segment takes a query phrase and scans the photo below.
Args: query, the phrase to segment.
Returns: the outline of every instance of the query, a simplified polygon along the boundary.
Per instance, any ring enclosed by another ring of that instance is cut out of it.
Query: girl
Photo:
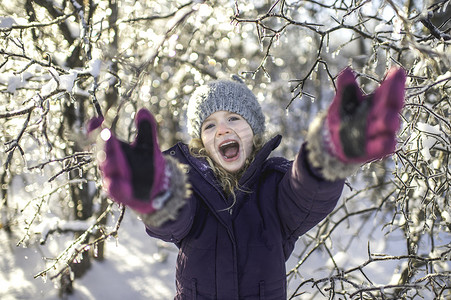
[[[348,67],[337,77],[337,93],[327,112],[319,115],[310,127],[307,137],[293,162],[279,157],[268,158],[281,141],[281,136],[276,136],[264,144],[265,119],[257,99],[244,83],[238,79],[213,81],[196,89],[189,101],[187,114],[189,134],[192,138],[190,145],[179,143],[162,154],[158,146],[156,121],[146,109],[139,110],[135,118],[137,135],[132,145],[119,140],[109,133],[100,162],[106,189],[113,200],[128,206],[137,212],[144,222],[148,235],[174,243],[179,249],[176,274],[177,291],[175,299],[286,299],[285,263],[292,252],[297,239],[317,224],[333,210],[342,192],[345,177],[350,175],[363,163],[384,157],[394,151],[395,135],[400,123],[398,114],[403,105],[405,76],[403,69],[392,69],[378,89],[370,95],[364,95],[357,84],[353,73]]]

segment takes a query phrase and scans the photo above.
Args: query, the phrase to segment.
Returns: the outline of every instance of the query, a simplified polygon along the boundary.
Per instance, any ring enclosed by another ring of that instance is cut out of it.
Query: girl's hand
[[[165,170],[165,160],[159,148],[157,137],[157,125],[155,120],[151,113],[146,109],[142,109],[136,114],[135,121],[135,125],[137,129],[137,135],[134,141],[130,144],[119,140],[110,132],[103,131],[100,135],[108,137],[105,142],[104,152],[99,161],[105,187],[110,197],[115,201],[130,207],[139,213],[146,214],[152,213],[162,207],[163,204],[161,200],[168,199],[165,195],[168,191],[169,179],[169,175]],[[158,201],[154,201],[157,197]]]
[[[329,152],[345,163],[360,163],[382,158],[390,154],[395,150],[396,140],[396,133],[400,126],[399,113],[403,106],[404,100],[406,75],[404,70],[392,68],[380,86],[371,95],[364,95],[360,89],[350,68],[347,68],[339,74],[337,81],[337,90],[336,95],[327,113],[326,126],[326,142]]]

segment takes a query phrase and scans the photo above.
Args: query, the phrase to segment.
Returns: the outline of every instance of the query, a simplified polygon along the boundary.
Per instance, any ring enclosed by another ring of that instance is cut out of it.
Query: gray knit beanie
[[[221,80],[213,81],[196,89],[189,101],[187,110],[188,128],[189,135],[193,138],[200,138],[201,126],[205,120],[212,114],[218,111],[228,111],[241,115],[248,123],[253,131],[254,135],[263,134],[265,130],[265,118],[262,112],[261,107],[253,93],[238,76],[234,75],[231,80]]]

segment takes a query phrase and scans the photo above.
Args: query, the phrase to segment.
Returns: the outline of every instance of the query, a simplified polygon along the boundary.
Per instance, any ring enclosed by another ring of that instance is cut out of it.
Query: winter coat
[[[330,182],[323,179],[318,170],[312,168],[306,160],[306,148],[304,143],[294,162],[278,157],[268,158],[272,151],[280,144],[281,136],[277,136],[266,144],[257,154],[254,161],[245,172],[240,181],[241,190],[236,192],[236,202],[231,209],[227,209],[233,201],[226,198],[206,160],[190,156],[187,145],[179,143],[164,153],[174,157],[180,162],[189,166],[187,170],[192,193],[176,220],[167,222],[160,227],[147,227],[147,233],[151,236],[175,243],[179,249],[177,261],[176,278],[177,293],[175,299],[219,300],[258,299],[286,300],[286,270],[285,263],[292,252],[297,238],[317,224],[333,210],[342,192],[344,180]]]

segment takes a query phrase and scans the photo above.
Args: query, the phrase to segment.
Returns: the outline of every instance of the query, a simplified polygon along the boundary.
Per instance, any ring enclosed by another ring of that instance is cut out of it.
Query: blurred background
[[[118,292],[120,287],[135,299],[169,299],[174,296],[173,272],[176,248],[149,238],[133,213],[112,203],[103,192],[95,157],[95,139],[87,135],[86,124],[92,117],[104,116],[106,124],[123,140],[130,141],[134,138],[133,116],[139,108],[146,107],[154,113],[159,124],[160,144],[164,150],[179,141],[187,142],[185,112],[188,99],[194,88],[210,80],[239,74],[258,97],[267,118],[268,137],[282,133],[283,141],[276,153],[293,160],[304,139],[309,125],[318,112],[327,108],[334,96],[336,75],[345,67],[352,66],[364,91],[368,94],[377,87],[390,67],[404,67],[408,74],[405,106],[401,116],[403,123],[396,152],[391,158],[366,165],[348,181],[343,196],[334,212],[318,226],[299,239],[294,253],[287,264],[290,299],[444,299],[451,296],[450,287],[451,218],[449,201],[451,134],[450,109],[451,77],[451,1],[263,1],[33,0],[9,0],[0,4],[0,193],[0,246],[2,250],[0,281],[2,299],[53,298],[96,299],[94,291],[111,293],[110,299],[123,299]]]

